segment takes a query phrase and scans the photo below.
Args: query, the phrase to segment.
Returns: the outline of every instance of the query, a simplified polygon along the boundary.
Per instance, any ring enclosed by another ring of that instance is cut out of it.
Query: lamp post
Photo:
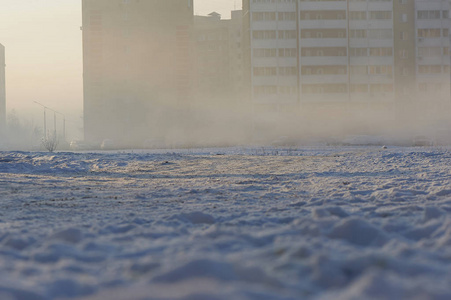
[[[56,131],[57,133],[56,124],[56,114],[60,114],[63,118],[63,140],[66,141],[66,122],[65,115],[62,113],[48,107],[36,101],[33,102],[44,108],[44,138],[47,138],[47,134],[46,115],[46,110],[49,110],[53,112],[54,114],[54,134],[56,138]]]
[[[46,119],[46,111],[47,107],[44,105],[36,101],[33,102],[43,107],[44,109],[44,138],[47,138],[47,134]]]

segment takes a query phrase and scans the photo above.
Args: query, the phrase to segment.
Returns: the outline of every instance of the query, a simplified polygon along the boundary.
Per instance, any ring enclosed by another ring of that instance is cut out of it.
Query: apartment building
[[[140,146],[146,140],[179,134],[185,125],[178,122],[192,100],[191,64],[192,58],[191,32],[193,23],[193,0],[82,0],[83,21],[84,91],[84,124],[86,141],[99,144],[106,139],[113,140],[117,145]]]
[[[260,107],[268,107],[271,111],[273,106],[278,110],[284,105],[297,106],[299,99],[299,24],[299,3],[295,1],[252,1],[243,2],[243,6],[246,10],[244,14],[248,20],[245,24],[245,31],[249,37],[250,41],[248,54],[250,58],[251,93],[254,104]]]
[[[362,109],[390,118],[396,118],[398,114],[403,114],[406,106],[417,108],[418,92],[434,91],[442,96],[449,95],[449,0],[332,0],[328,1],[312,0],[243,0],[245,30],[249,40],[247,53],[252,100],[256,111],[278,112],[298,110],[302,112],[305,108],[328,107],[337,115],[357,117]],[[354,116],[348,114],[355,110]]]
[[[6,68],[5,59],[5,48],[1,43],[0,46],[0,135],[5,130],[6,122],[6,93],[5,74],[5,66]]]
[[[203,105],[210,105],[214,106],[223,101],[223,97],[231,96],[230,95],[232,85],[229,67],[230,63],[229,50],[230,39],[229,38],[229,20],[221,20],[221,15],[215,12],[211,12],[208,16],[195,16],[194,19],[195,57],[195,95],[196,93],[195,101]]]
[[[242,31],[242,16],[241,11],[232,11],[231,19],[222,20],[220,14],[213,12],[207,16],[194,16],[194,22],[195,60],[193,65],[195,70],[195,82],[194,86],[195,94],[195,102],[199,102],[203,105],[210,105],[214,106],[223,105],[233,105],[243,97],[243,76]]]
[[[419,102],[419,109],[423,112],[422,116],[435,113],[438,110],[442,110],[445,103],[449,102],[450,92],[450,55],[449,55],[451,19],[449,17],[451,6],[449,0],[415,0],[415,30],[416,52],[416,77]]]
[[[244,80],[244,64],[243,41],[243,17],[242,10],[235,10],[231,12],[231,18],[229,22],[229,37],[230,41],[229,46],[229,58],[230,64],[229,68],[230,72],[230,76],[232,84],[232,93],[236,96],[235,100],[241,103],[243,100],[245,89],[246,88]]]

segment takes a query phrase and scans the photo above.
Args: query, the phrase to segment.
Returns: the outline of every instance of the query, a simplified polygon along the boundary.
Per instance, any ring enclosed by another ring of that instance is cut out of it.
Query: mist
[[[83,13],[85,89],[85,137],[88,142],[98,145],[107,140],[112,147],[194,147],[244,145],[347,144],[378,144],[413,145],[416,138],[429,139],[431,144],[441,135],[439,143],[447,143],[450,105],[449,76],[449,55],[441,49],[436,58],[429,55],[432,50],[422,47],[413,40],[398,45],[396,37],[406,29],[397,27],[391,5],[389,13],[374,14],[369,9],[368,16],[374,18],[377,26],[387,27],[387,22],[394,22],[391,29],[372,29],[362,34],[365,44],[337,29],[309,29],[313,25],[321,27],[321,23],[307,19],[305,10],[300,15],[302,25],[297,24],[290,14],[280,13],[278,5],[256,4],[244,6],[245,11],[232,13],[232,20],[222,20],[220,15],[213,13],[204,17],[192,16],[193,8],[189,3],[141,4],[139,12],[134,6],[109,7],[86,1]],[[430,73],[434,68],[416,61],[416,49],[429,53],[426,60],[440,59],[440,72]],[[348,27],[350,34],[356,35],[353,21],[348,22],[326,10],[324,18]],[[321,4],[310,5],[311,15],[322,13]],[[277,19],[285,30],[261,30],[273,26]],[[449,36],[442,37],[440,32],[440,40],[448,46]],[[286,4],[283,9],[288,10],[295,6]],[[296,39],[300,39],[300,46],[294,47]],[[348,43],[348,48],[334,45]],[[414,32],[424,29],[408,29]]]
[[[417,23],[413,21],[436,7],[436,3],[426,10],[424,1],[414,1],[406,7],[398,7],[389,0],[374,12],[369,5],[362,20],[364,7],[352,7],[351,20],[346,20],[346,5],[339,3],[333,13],[323,8],[324,4],[288,3],[280,6],[249,1],[228,4],[227,9],[238,8],[230,14],[224,13],[225,5],[215,6],[211,2],[173,1],[115,2],[84,0],[80,12],[80,3],[64,5],[67,12],[42,23],[38,21],[44,17],[33,14],[37,2],[26,9],[16,3],[10,6],[23,17],[18,21],[41,24],[33,30],[44,32],[51,45],[37,47],[34,52],[36,62],[31,63],[9,58],[21,53],[25,55],[24,47],[6,48],[7,66],[7,121],[10,131],[7,140],[10,147],[39,149],[39,138],[55,132],[63,142],[61,148],[69,148],[71,140],[81,144],[86,149],[162,148],[255,145],[291,146],[298,145],[414,145],[416,139],[427,140],[426,144],[447,144],[451,143],[450,122],[449,26],[448,6],[436,8],[442,21],[439,36],[428,27],[429,15]],[[9,42],[22,36],[4,35],[12,28],[2,28],[1,32]],[[360,32],[361,24],[371,24],[375,29]],[[63,20],[75,17],[82,27]],[[210,8],[219,8],[222,15],[215,13],[207,15]],[[399,22],[399,13],[407,15],[408,22]],[[398,41],[398,37],[405,35],[413,38]],[[440,53],[436,52],[435,42],[440,42]],[[57,32],[55,22],[63,26]],[[196,16],[200,10],[205,16]]]

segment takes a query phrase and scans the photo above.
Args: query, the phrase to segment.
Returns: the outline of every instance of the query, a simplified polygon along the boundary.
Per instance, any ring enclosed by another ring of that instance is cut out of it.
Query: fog
[[[80,28],[82,24],[81,0],[67,0],[63,1],[55,0],[2,0],[0,12],[0,43],[6,46],[6,70],[7,114],[6,119],[14,119],[15,129],[18,123],[30,136],[35,127],[42,131],[44,121],[43,117],[44,109],[33,102],[36,101],[65,115],[66,119],[67,140],[83,140],[83,87],[82,32]],[[230,18],[230,12],[235,6],[235,2],[228,0],[195,0],[195,14],[205,15],[213,11],[218,11],[226,18]],[[3,139],[0,148],[14,144],[13,148],[29,148],[34,142],[28,141],[24,142],[22,137],[15,137],[16,133],[13,129],[7,142]],[[49,130],[53,132],[53,114],[48,110],[47,117]],[[62,131],[62,116],[57,114],[57,130]],[[237,9],[241,9],[241,1],[237,1],[236,5]]]
[[[27,1],[29,6],[10,3],[8,9],[15,12],[22,31],[14,31],[12,25],[0,27],[0,40],[7,48],[7,118],[9,129],[3,148],[42,150],[41,139],[55,133],[61,141],[60,149],[70,149],[70,142],[74,140],[74,150],[97,149],[201,147],[246,145],[269,146],[324,145],[415,145],[444,144],[451,143],[450,120],[451,111],[449,67],[433,78],[437,88],[419,89],[417,80],[404,78],[394,66],[392,72],[373,76],[351,74],[344,83],[342,77],[338,89],[330,92],[330,76],[319,82],[320,74],[313,78],[316,84],[305,84],[310,78],[299,65],[296,70],[298,78],[262,75],[254,68],[264,66],[254,57],[243,30],[242,18],[224,13],[242,4],[196,1],[193,7],[179,7],[170,0],[163,2],[143,2],[141,10],[134,10],[125,5],[111,2],[103,7],[86,2],[82,16],[79,1],[59,6],[59,15],[50,4],[41,7],[38,1]],[[393,84],[390,90],[369,90],[374,81]],[[199,18],[192,15],[200,12],[204,15],[215,10],[221,12],[229,21],[214,16]],[[288,65],[290,59],[278,58],[277,67]],[[261,85],[278,90],[258,90]],[[364,86],[364,90],[352,90],[356,85]],[[298,51],[299,60],[303,59],[304,52]],[[157,6],[154,13],[147,7]],[[97,13],[107,7],[108,13]],[[35,15],[33,9],[43,10]],[[29,43],[35,45],[30,52]]]

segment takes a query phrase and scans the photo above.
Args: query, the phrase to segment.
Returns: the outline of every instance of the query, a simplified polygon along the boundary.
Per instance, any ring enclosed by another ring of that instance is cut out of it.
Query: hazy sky
[[[32,102],[37,101],[76,118],[81,113],[83,96],[82,89],[82,33],[80,29],[81,23],[81,0],[0,0],[0,43],[6,47],[7,81],[7,111],[14,109],[20,114],[31,111],[40,111],[40,107]],[[241,9],[241,0],[194,0],[195,14],[205,15],[215,10],[226,18],[230,18],[230,10]]]

